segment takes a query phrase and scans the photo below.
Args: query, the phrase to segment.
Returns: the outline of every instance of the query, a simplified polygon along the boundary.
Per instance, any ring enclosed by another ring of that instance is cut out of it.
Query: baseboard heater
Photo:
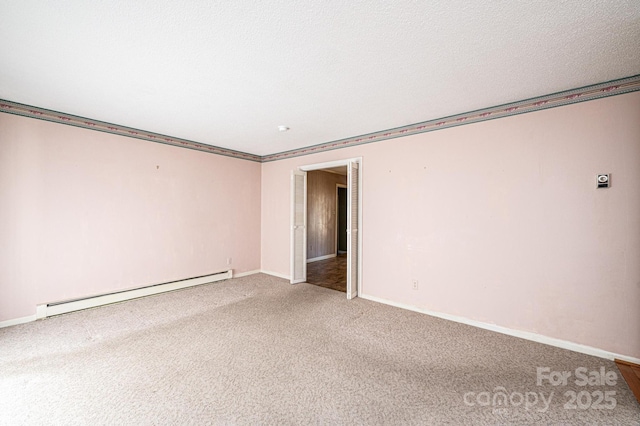
[[[134,289],[121,291],[84,298],[44,304],[37,306],[36,319],[41,319],[52,316],[119,302],[147,296],[186,288],[233,278],[233,270],[229,270],[221,272],[187,279],[152,285]]]

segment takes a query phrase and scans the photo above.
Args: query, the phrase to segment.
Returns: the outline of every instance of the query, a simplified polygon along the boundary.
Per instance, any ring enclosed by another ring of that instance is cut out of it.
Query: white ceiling
[[[284,0],[234,1],[109,0],[103,1],[0,0],[0,98],[250,153],[264,155],[373,132],[624,77],[640,74],[640,0],[604,0],[475,1],[471,0],[393,1],[325,0],[321,2]],[[292,128],[288,133],[278,132],[278,124]]]

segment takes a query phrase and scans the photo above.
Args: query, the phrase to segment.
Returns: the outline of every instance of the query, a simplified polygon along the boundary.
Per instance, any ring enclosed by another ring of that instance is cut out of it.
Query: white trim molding
[[[279,278],[285,279],[286,280],[290,280],[290,275],[264,270],[259,271],[264,274],[273,276]]]
[[[299,170],[308,172],[309,171],[320,170],[337,167],[344,166],[348,166],[350,162],[361,162],[363,157],[353,157],[355,158],[350,158],[326,162],[300,166]]]
[[[0,321],[0,328],[8,327],[35,321],[36,319],[36,315],[32,315],[30,316],[29,316],[2,321]]]
[[[240,273],[235,274],[234,273],[233,278],[239,278],[257,274],[262,272],[260,271],[262,270],[251,270],[253,271],[248,271]]]
[[[337,254],[335,253],[327,255],[326,255],[313,258],[309,259],[307,259],[307,263],[310,263],[328,259],[337,257]]]
[[[431,316],[464,324],[495,332],[536,342],[593,356],[610,360],[616,359],[638,364],[640,364],[640,358],[636,358],[611,352],[605,350],[560,339],[550,337],[534,333],[509,328],[493,324],[478,321],[454,315],[433,311],[402,303],[360,293],[359,297],[368,300],[424,314]]]

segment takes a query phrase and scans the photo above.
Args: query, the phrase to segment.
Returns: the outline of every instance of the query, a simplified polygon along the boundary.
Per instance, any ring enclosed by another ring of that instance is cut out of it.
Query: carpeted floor
[[[360,299],[347,301],[342,293],[307,284],[289,285],[286,281],[260,274],[56,317],[0,330],[0,424],[339,424],[640,424],[640,407],[612,362]],[[583,367],[589,372],[604,372],[609,384],[576,385],[576,369]],[[562,371],[572,372],[566,383],[552,386],[546,378],[538,386],[536,368],[546,368],[544,376],[556,380]]]

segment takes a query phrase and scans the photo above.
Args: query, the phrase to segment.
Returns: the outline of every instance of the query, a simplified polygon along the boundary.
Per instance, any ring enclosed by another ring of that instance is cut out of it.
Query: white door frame
[[[316,170],[319,170],[342,166],[347,166],[352,162],[357,162],[359,171],[358,196],[358,238],[357,242],[358,246],[357,279],[357,293],[358,295],[362,294],[362,234],[363,236],[362,227],[362,204],[363,170],[362,157],[355,157],[346,159],[314,164],[300,166],[296,169],[305,172]],[[350,191],[348,191],[348,200],[351,198]],[[306,263],[306,249],[304,262]],[[305,199],[306,197],[306,187],[305,189]]]

